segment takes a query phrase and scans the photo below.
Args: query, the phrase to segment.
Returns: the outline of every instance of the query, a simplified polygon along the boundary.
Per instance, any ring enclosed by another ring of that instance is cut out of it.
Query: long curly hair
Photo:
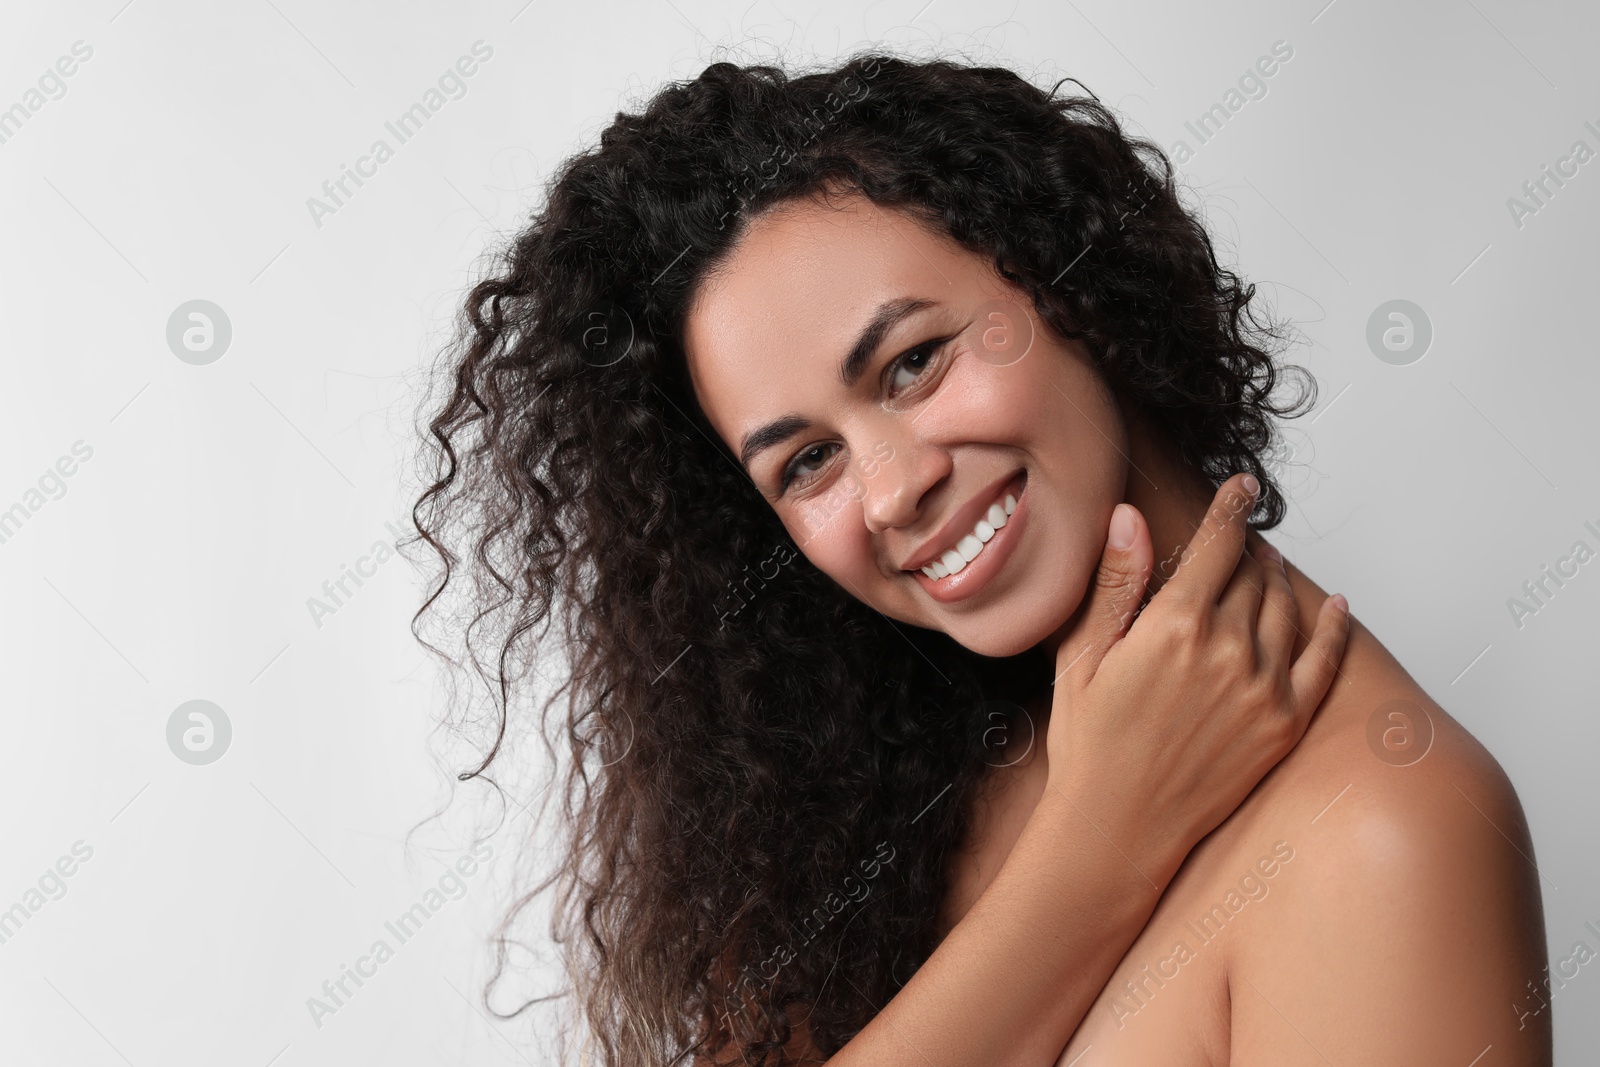
[[[595,1061],[613,1067],[735,1055],[747,1063],[776,1064],[801,1023],[818,1050],[831,1056],[878,1012],[932,952],[951,851],[961,842],[997,741],[995,713],[1048,690],[1052,666],[1038,649],[1004,661],[978,656],[941,633],[896,624],[852,597],[809,563],[697,407],[680,341],[687,304],[756,214],[784,200],[842,188],[911,213],[978,254],[1027,293],[1054,332],[1083,342],[1110,386],[1162,430],[1179,456],[1215,484],[1244,469],[1263,485],[1253,526],[1277,525],[1285,502],[1266,465],[1277,437],[1273,417],[1298,414],[1313,400],[1276,401],[1282,377],[1264,342],[1279,335],[1250,312],[1255,289],[1219,265],[1203,225],[1181,206],[1172,166],[1156,144],[1128,137],[1098,98],[1043,90],[1008,69],[867,53],[804,76],[722,62],[658,92],[638,114],[618,113],[595,147],[566,160],[548,184],[544,203],[467,296],[458,341],[445,356],[442,403],[429,407],[427,473],[412,519],[443,567],[412,629],[453,589],[469,608],[451,624],[495,705],[463,779],[489,780],[531,718],[518,708],[530,671],[553,677],[534,727],[566,772],[556,776],[562,844],[547,876],[518,897],[502,929],[496,982],[505,976],[505,933],[537,895],[554,888],[550,922]]]

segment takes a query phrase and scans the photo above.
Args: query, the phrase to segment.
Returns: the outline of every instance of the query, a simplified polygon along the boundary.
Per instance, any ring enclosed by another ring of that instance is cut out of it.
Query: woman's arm
[[[1214,507],[1194,539],[1197,548],[1131,625],[1154,562],[1148,528],[1135,509],[1120,505],[1096,583],[1060,649],[1048,739],[1048,787],[994,879],[901,991],[827,1064],[831,1067],[1051,1066],[1148,918],[1188,851],[1226,816],[1299,738],[1335,674],[1348,630],[1340,598],[1325,603],[1309,647],[1291,669],[1294,600],[1280,562],[1263,541],[1259,559],[1244,551],[1246,506]],[[1237,477],[1218,490],[1219,503],[1244,489]]]
[[[1164,888],[1188,851],[1148,839],[1141,849],[1132,835],[1094,825],[1063,793],[1047,788],[998,874],[913,977],[876,1018],[830,1060],[817,1052],[802,1019],[794,1025],[786,1062],[833,1067],[878,1064],[888,1067],[941,1067],[978,1064],[1012,1067],[1050,1067],[1149,917]],[[694,1067],[741,1062],[699,1057]]]

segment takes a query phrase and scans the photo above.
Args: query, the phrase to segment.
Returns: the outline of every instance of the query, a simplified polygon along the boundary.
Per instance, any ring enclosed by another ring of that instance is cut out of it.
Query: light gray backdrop
[[[549,1063],[544,1024],[494,1022],[477,1001],[517,839],[530,829],[516,809],[486,867],[466,859],[475,793],[401,849],[406,832],[449,798],[429,746],[442,691],[407,629],[420,580],[379,547],[404,520],[413,392],[486,248],[517,228],[554,165],[666,79],[691,77],[714,58],[821,60],[870,42],[1012,64],[1045,85],[1073,75],[1169,150],[1230,259],[1306,334],[1296,357],[1321,380],[1319,409],[1291,430],[1293,514],[1273,539],[1327,589],[1340,590],[1426,689],[1488,744],[1518,787],[1536,838],[1553,960],[1600,947],[1596,688],[1600,563],[1571,557],[1576,541],[1600,550],[1595,328],[1600,197],[1600,9],[1585,3],[1335,1],[1206,3],[880,1],[815,5],[669,0],[632,4],[92,0],[6,5],[0,27],[0,271],[3,398],[0,402],[0,623],[5,667],[0,898],[0,1062],[102,1065]],[[1592,1062],[1600,1032],[1600,965],[1579,966],[1554,999],[1561,1062]],[[322,990],[382,939],[395,951],[335,1005]],[[1535,603],[1522,590],[1549,565],[1570,575]],[[420,101],[430,117],[403,139],[386,126]],[[403,941],[385,926],[420,903],[424,917]],[[348,167],[366,172],[335,200],[322,189]]]

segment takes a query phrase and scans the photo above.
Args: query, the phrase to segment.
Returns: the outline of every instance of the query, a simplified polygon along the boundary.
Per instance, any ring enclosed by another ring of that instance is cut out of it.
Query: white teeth
[[[993,539],[997,531],[1006,526],[1017,505],[1017,498],[1008,492],[1002,500],[993,503],[975,525],[972,531],[961,538],[953,548],[948,550],[938,559],[922,567],[921,571],[932,580],[939,580],[949,575],[959,573],[968,563],[979,555],[986,543]]]

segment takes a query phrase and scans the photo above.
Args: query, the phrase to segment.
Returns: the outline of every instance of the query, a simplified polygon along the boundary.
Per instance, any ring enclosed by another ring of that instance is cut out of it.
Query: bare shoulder
[[[1526,991],[1544,978],[1545,948],[1537,859],[1516,791],[1495,758],[1365,634],[1364,645],[1304,742],[1263,785],[1264,804],[1247,819],[1262,834],[1285,840],[1295,856],[1277,880],[1275,900],[1229,954],[1234,1064],[1473,1062],[1492,1045],[1496,1064],[1548,1064],[1550,1055],[1549,1016]]]

